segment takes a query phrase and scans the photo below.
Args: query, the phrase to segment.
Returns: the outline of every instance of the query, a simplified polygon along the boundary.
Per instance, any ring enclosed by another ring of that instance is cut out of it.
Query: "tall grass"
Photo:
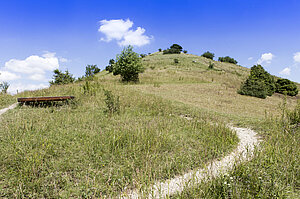
[[[32,107],[28,106],[20,107],[5,114],[0,123],[0,197],[15,198],[41,198],[100,197],[115,196],[126,188],[144,189],[157,180],[163,180],[201,166],[210,160],[220,157],[230,152],[236,145],[238,141],[236,135],[223,125],[213,126],[199,113],[193,121],[188,121],[180,117],[180,113],[192,114],[188,109],[172,104],[168,101],[149,95],[144,95],[125,86],[103,82],[96,80],[89,83],[89,87],[93,90],[92,94],[83,88],[84,83],[57,86],[42,90],[20,94],[24,96],[55,95],[75,95],[77,106],[41,107]],[[103,88],[112,91],[113,95],[120,96],[120,114],[111,113],[109,115],[105,113],[106,107]]]
[[[9,94],[4,94],[0,93],[0,109],[4,108],[16,102],[16,98],[13,96]]]
[[[293,110],[288,110],[283,106],[282,118],[278,119],[266,118],[261,135],[264,139],[264,141],[255,153],[254,157],[250,162],[246,162],[235,166],[234,169],[227,174],[219,177],[208,182],[198,185],[193,188],[188,188],[182,193],[172,197],[173,198],[300,198],[300,182],[299,167],[300,163],[299,159],[300,155],[299,149],[300,145],[300,101],[298,101],[298,106]]]

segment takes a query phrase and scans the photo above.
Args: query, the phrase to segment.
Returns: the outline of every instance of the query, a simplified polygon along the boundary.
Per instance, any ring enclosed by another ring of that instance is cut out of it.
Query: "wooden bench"
[[[21,104],[30,104],[49,103],[63,101],[71,100],[75,98],[74,96],[57,96],[53,97],[33,97],[21,98],[17,98],[17,101]]]

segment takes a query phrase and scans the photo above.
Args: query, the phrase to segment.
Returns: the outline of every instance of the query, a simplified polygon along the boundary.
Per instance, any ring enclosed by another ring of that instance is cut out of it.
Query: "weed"
[[[112,91],[108,90],[106,90],[104,89],[105,101],[107,109],[106,108],[105,112],[110,114],[110,115],[115,113],[119,114],[120,113],[120,109],[119,96],[116,96],[112,94]]]

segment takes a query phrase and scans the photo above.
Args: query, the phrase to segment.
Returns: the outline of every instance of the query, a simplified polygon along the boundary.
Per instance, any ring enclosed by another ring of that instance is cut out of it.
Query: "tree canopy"
[[[135,82],[139,81],[139,73],[142,73],[144,70],[143,65],[142,67],[141,57],[139,57],[139,54],[133,51],[133,47],[131,46],[127,46],[129,47],[124,48],[121,54],[117,55],[115,64],[113,66],[113,75],[119,75],[121,76],[121,80],[127,82],[131,81]]]

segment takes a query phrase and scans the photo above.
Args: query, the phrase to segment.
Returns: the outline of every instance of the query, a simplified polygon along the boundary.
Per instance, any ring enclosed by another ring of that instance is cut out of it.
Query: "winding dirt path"
[[[0,116],[9,110],[14,109],[17,105],[19,103],[14,103],[16,104],[13,104],[10,106],[6,108],[2,109],[0,109]]]
[[[164,198],[171,195],[182,192],[189,184],[189,182],[198,183],[202,181],[211,177],[216,177],[221,174],[223,174],[232,169],[236,161],[245,161],[250,160],[254,152],[255,146],[259,144],[259,140],[256,132],[250,129],[245,128],[229,127],[236,132],[238,137],[240,141],[237,148],[231,153],[220,160],[216,160],[212,162],[205,166],[205,168],[194,171],[189,172],[181,176],[178,176],[172,179],[167,180],[163,182],[158,182],[153,185],[148,196],[138,192],[137,190],[132,190],[122,194],[119,198],[126,199],[136,199],[141,198],[141,194],[145,198]]]

